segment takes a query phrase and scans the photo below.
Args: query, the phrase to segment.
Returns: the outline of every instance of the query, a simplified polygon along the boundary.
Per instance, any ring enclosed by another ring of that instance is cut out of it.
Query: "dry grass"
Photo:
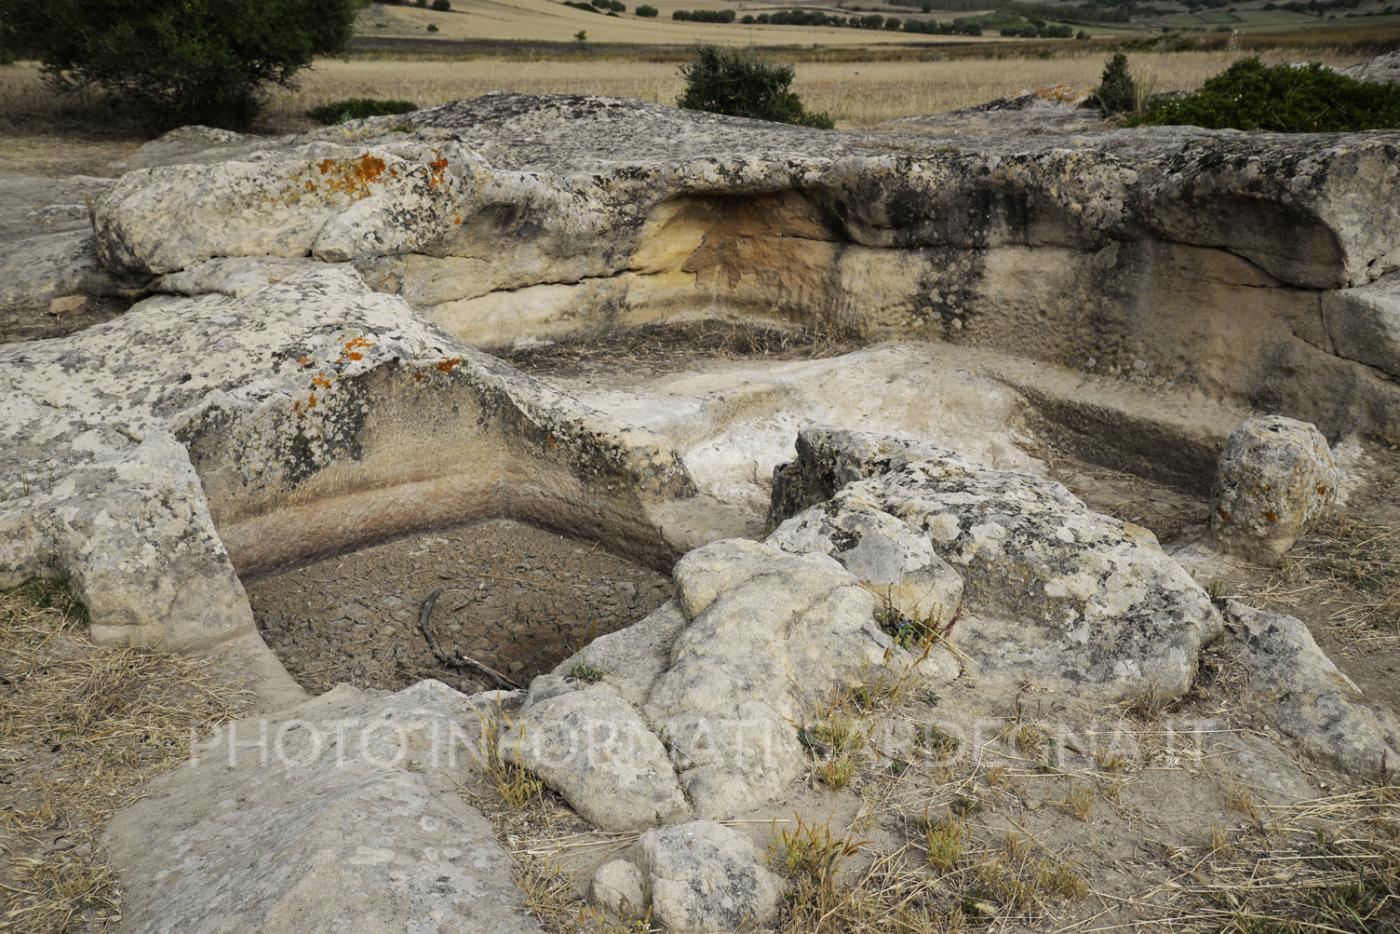
[[[0,811],[0,929],[59,931],[98,925],[119,914],[119,896],[100,843],[101,832],[113,812],[138,798],[143,781],[186,760],[193,736],[245,709],[250,697],[223,682],[208,659],[172,655],[141,649],[95,645],[85,637],[82,608],[60,586],[38,583],[0,595],[0,779],[9,799]]]
[[[1241,598],[1264,608],[1288,611],[1309,603],[1325,602],[1329,622],[1357,642],[1394,644],[1400,640],[1400,527],[1376,524],[1340,515],[1304,536],[1285,557],[1282,566]]]
[[[301,76],[298,89],[274,91],[269,104],[265,129],[309,126],[303,115],[311,106],[346,97],[404,98],[425,106],[475,96],[494,90],[534,93],[561,92],[611,95],[670,104],[680,94],[681,80],[675,62],[611,60],[509,60],[501,57],[459,60],[322,60]],[[1105,55],[1099,49],[1053,57],[1007,55],[1003,48],[1000,57],[931,61],[883,61],[817,62],[798,64],[795,87],[809,106],[830,113],[844,126],[867,126],[901,116],[928,114],[969,106],[1024,89],[1061,85],[1087,90],[1098,83]],[[91,97],[57,100],[41,83],[36,69],[30,63],[0,67],[0,123],[65,123],[93,113],[101,126],[102,105]],[[1149,75],[1158,91],[1195,88],[1245,53],[1221,51],[1134,54],[1133,67]],[[1331,64],[1354,61],[1357,55],[1323,48],[1308,55]],[[1267,61],[1286,61],[1298,57],[1297,50],[1264,51]]]

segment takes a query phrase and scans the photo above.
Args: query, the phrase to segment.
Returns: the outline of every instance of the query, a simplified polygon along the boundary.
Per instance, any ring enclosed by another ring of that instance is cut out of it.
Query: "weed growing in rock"
[[[962,857],[971,834],[967,824],[956,818],[951,813],[937,820],[930,820],[926,814],[923,820],[928,863],[937,872],[945,874],[953,871]]]
[[[504,758],[501,752],[500,741],[502,733],[510,726],[503,714],[483,724],[483,740],[486,769],[505,805],[512,810],[522,810],[538,804],[543,800],[544,784],[533,772]]]
[[[606,676],[606,672],[601,669],[583,662],[571,666],[567,677],[589,684],[597,683]]]
[[[832,903],[836,897],[836,878],[843,864],[863,848],[868,841],[857,841],[848,836],[836,837],[828,825],[807,824],[800,815],[794,815],[794,826],[780,831],[769,852],[769,862],[774,871],[790,880],[792,887],[791,898],[798,903],[814,907]]]

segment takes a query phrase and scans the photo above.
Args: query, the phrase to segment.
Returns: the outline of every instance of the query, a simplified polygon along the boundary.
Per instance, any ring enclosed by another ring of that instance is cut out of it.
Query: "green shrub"
[[[746,50],[706,45],[700,45],[695,60],[680,69],[686,83],[685,90],[677,103],[681,108],[828,129],[834,125],[830,117],[824,114],[807,111],[796,93],[790,89],[795,72],[791,66],[766,62]]]
[[[656,7],[646,4],[641,4],[635,8],[635,15],[639,17],[650,18],[654,18],[658,16],[658,11]]]
[[[1200,91],[1179,99],[1155,103],[1134,123],[1158,125],[1194,125],[1203,127],[1284,132],[1343,132],[1400,127],[1400,85],[1366,83],[1344,76],[1316,63],[1303,66],[1265,66],[1257,57],[1237,62],[1224,72],[1206,81]]]
[[[412,102],[401,100],[387,100],[364,98],[352,98],[322,104],[307,111],[307,116],[323,124],[330,125],[373,116],[402,114],[414,111],[418,108]]]
[[[1129,71],[1127,55],[1120,52],[1114,54],[1103,70],[1101,83],[1093,95],[1098,106],[1106,114],[1130,113],[1136,109],[1138,95],[1137,84]]]
[[[96,85],[119,107],[139,115],[153,131],[188,122],[242,128],[256,115],[266,84],[289,84],[294,74],[318,55],[337,53],[349,39],[359,4],[358,0],[55,0],[0,0],[0,18],[11,41],[37,55],[49,82],[61,92]]]
[[[451,10],[451,4],[450,0],[432,0],[431,5],[432,9],[441,12],[445,12]]]

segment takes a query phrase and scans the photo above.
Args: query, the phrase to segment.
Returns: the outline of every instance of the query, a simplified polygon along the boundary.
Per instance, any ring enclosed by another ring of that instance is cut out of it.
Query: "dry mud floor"
[[[596,543],[581,541],[508,520],[496,520],[399,539],[316,561],[246,584],[259,631],[299,684],[314,695],[341,683],[396,691],[425,678],[435,678],[467,693],[499,687],[476,674],[444,666],[435,659],[418,625],[423,606],[433,592],[440,591],[429,618],[429,627],[441,650],[449,656],[459,653],[491,667],[522,686],[597,637],[638,621],[671,596],[669,578],[609,553]]]

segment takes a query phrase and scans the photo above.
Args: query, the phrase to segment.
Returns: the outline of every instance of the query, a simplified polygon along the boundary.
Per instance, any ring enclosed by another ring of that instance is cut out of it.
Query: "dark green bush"
[[[730,8],[725,10],[679,10],[673,11],[672,18],[677,21],[684,21],[727,24],[736,21],[736,12]]]
[[[693,62],[681,67],[681,73],[687,85],[677,103],[681,108],[828,129],[834,125],[830,117],[824,114],[807,111],[796,93],[790,89],[795,72],[791,66],[763,61],[747,50],[701,45]]]
[[[373,116],[401,114],[411,112],[418,108],[412,103],[404,100],[389,100],[362,98],[352,98],[327,103],[308,110],[306,115],[323,124],[330,125]]]
[[[1257,57],[1237,62],[1224,72],[1206,81],[1201,90],[1185,97],[1153,104],[1136,123],[1158,125],[1192,125],[1204,127],[1285,132],[1341,132],[1400,127],[1400,85],[1366,83],[1344,76],[1316,63],[1303,66],[1265,66]]]
[[[656,7],[646,4],[641,4],[635,8],[635,15],[639,17],[650,18],[654,18],[658,16],[658,11]]]
[[[60,91],[98,85],[117,106],[140,116],[152,131],[190,122],[232,127],[243,127],[256,115],[266,84],[289,84],[294,74],[318,55],[337,53],[350,37],[359,0],[43,0],[0,0],[0,19],[13,42],[37,55],[49,82]]]
[[[1120,52],[1114,54],[1103,70],[1101,82],[1093,96],[1099,108],[1106,114],[1131,113],[1137,106],[1137,85],[1129,70],[1127,56]]]
[[[451,4],[450,0],[432,0],[431,7],[435,10],[441,12],[449,11],[451,8]]]

